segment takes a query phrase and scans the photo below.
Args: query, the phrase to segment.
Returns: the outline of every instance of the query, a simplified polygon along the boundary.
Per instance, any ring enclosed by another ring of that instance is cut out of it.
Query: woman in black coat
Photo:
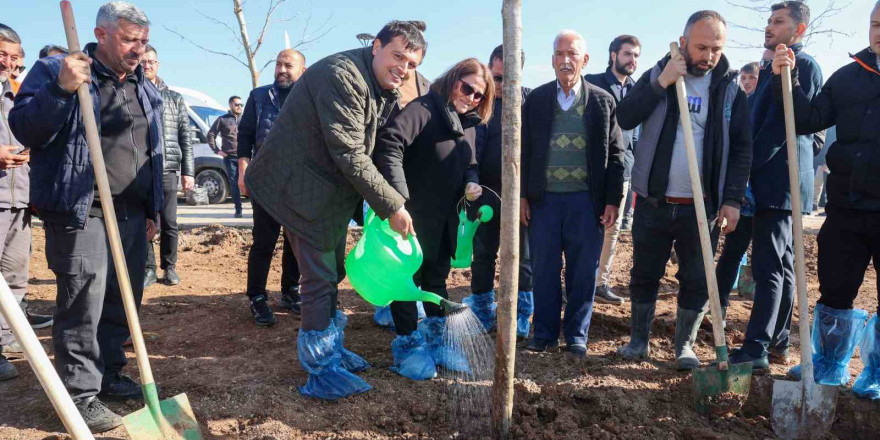
[[[405,207],[412,217],[414,227],[424,254],[424,262],[413,279],[420,288],[447,298],[446,282],[455,245],[455,237],[458,221],[456,206],[463,193],[471,202],[481,195],[474,147],[475,125],[489,123],[494,99],[494,86],[489,69],[473,57],[455,65],[434,82],[429,93],[412,101],[397,117],[378,132],[374,160],[381,174],[407,201]],[[426,318],[419,325],[416,302],[395,302],[390,305],[398,337],[391,343],[395,361],[392,370],[415,380],[430,379],[436,375],[436,364],[449,369],[467,369],[467,364],[444,353],[441,342],[445,319],[441,307],[425,302]]]

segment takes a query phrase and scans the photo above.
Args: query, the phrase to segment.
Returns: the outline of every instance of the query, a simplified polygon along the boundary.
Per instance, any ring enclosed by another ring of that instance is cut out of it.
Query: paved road
[[[250,202],[243,203],[243,218],[234,218],[234,205],[230,202],[219,204],[196,206],[189,206],[180,198],[178,210],[178,224],[181,229],[188,229],[215,224],[231,227],[249,228],[253,226],[253,212]],[[812,234],[817,234],[825,218],[824,216],[804,216],[804,224],[806,232]]]

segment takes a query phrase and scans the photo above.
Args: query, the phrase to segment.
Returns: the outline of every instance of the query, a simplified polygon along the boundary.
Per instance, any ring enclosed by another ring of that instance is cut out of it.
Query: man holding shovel
[[[787,364],[791,320],[795,291],[794,256],[791,210],[799,208],[805,215],[812,211],[813,169],[813,132],[798,137],[799,176],[802,207],[791,206],[791,192],[788,175],[787,147],[782,104],[777,102],[773,95],[771,67],[769,63],[758,75],[758,84],[752,97],[751,115],[753,142],[753,159],[751,177],[751,187],[756,206],[752,243],[752,272],[756,284],[754,303],[742,347],[731,356],[731,363],[753,362],[753,371],[766,371],[770,362]],[[773,5],[765,30],[764,48],[772,49],[781,43],[790,46],[796,54],[800,87],[808,99],[817,93],[822,83],[822,75],[818,63],[803,51],[803,38],[809,24],[810,12],[806,4],[799,1],[786,1]]]
[[[155,219],[163,204],[162,177],[161,97],[155,87],[148,84],[139,62],[144,54],[149,37],[149,22],[142,10],[128,3],[110,2],[99,7],[94,34],[98,41],[87,45],[83,51],[64,56],[58,55],[39,60],[22,85],[9,121],[17,138],[31,150],[31,202],[45,223],[47,261],[56,276],[57,306],[53,336],[56,370],[92,432],[103,432],[120,425],[123,420],[96,398],[141,398],[141,386],[120,372],[127,362],[122,346],[129,333],[115,268],[111,263],[106,226],[95,188],[95,177],[85,137],[83,110],[75,93],[80,84],[88,83],[100,127],[100,138],[132,289],[138,304],[142,296],[147,239],[156,233]]]
[[[816,383],[827,385],[844,385],[850,380],[848,365],[855,347],[859,342],[866,313],[852,308],[864,278],[866,269],[873,257],[875,268],[880,269],[880,150],[880,32],[880,2],[876,2],[870,17],[869,38],[870,46],[852,56],[853,62],[838,70],[811,100],[805,91],[797,52],[783,44],[776,45],[772,67],[774,99],[781,100],[782,90],[780,72],[785,65],[791,68],[794,114],[797,134],[807,134],[837,125],[837,139],[828,149],[827,162],[830,172],[826,183],[828,200],[826,207],[827,218],[818,235],[818,272],[821,296],[815,309],[814,346],[821,347],[813,356]],[[871,395],[867,390],[880,388],[880,376],[876,373],[880,367],[880,345],[875,343],[862,345],[861,357],[867,366],[853,387],[859,395]],[[875,319],[866,331],[871,341],[880,341],[880,327]]]
[[[680,285],[675,333],[675,365],[678,370],[689,370],[700,366],[693,347],[707,304],[708,292],[690,177],[674,84],[678,78],[684,77],[696,148],[708,219],[716,219],[712,236],[716,240],[720,225],[728,233],[736,228],[750,168],[752,149],[747,98],[735,81],[736,71],[730,70],[727,58],[723,55],[727,26],[722,16],[714,11],[699,11],[689,18],[679,42],[681,52],[664,58],[644,74],[619,105],[617,119],[622,129],[633,129],[641,123],[641,134],[632,172],[632,185],[638,195],[633,228],[634,258],[630,284],[632,317],[631,340],[617,352],[626,359],[644,359],[650,356],[649,336],[659,287],[673,244],[679,260],[678,278]]]

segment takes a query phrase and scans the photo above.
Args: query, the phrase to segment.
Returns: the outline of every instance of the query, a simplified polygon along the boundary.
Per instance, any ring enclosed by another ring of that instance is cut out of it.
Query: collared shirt
[[[572,88],[569,92],[567,97],[561,85],[557,79],[557,99],[560,106],[563,111],[567,111],[574,103],[579,92],[582,86],[582,79],[579,79]]]
[[[627,94],[635,84],[635,81],[629,76],[626,77],[622,85],[616,75],[612,72],[610,67],[605,71],[606,79],[610,85],[611,90],[615,96],[617,102],[621,101]]]

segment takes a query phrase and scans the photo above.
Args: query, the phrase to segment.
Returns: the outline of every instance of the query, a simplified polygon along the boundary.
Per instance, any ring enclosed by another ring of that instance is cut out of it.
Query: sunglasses
[[[479,102],[484,98],[484,94],[476,91],[474,87],[463,80],[459,79],[460,84],[460,90],[463,95],[468,96],[473,95],[474,102]]]
[[[243,107],[243,104],[241,103],[234,103],[233,106],[236,107]]]
[[[501,75],[493,75],[493,80],[497,83],[502,83],[503,81],[503,76]]]

